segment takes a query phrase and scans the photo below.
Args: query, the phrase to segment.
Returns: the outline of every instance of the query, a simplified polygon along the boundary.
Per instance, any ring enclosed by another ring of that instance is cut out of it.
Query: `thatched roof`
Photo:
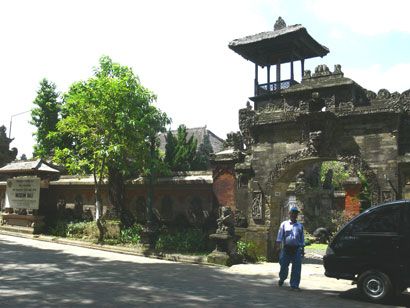
[[[329,49],[319,43],[309,35],[306,29],[301,24],[292,25],[273,31],[264,32],[234,40],[229,43],[228,47],[246,59],[260,66],[275,65],[279,63],[284,63],[321,56],[322,57],[329,53]]]
[[[1,168],[0,169],[0,174],[24,175],[41,174],[54,174],[56,175],[60,173],[60,171],[53,168],[47,163],[41,159],[36,160],[28,161],[20,161],[12,162]]]

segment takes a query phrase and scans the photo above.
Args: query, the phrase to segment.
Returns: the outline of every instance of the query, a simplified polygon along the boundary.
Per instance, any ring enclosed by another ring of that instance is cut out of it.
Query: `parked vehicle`
[[[356,283],[360,291],[369,299],[375,302],[383,301],[395,294],[403,293],[410,285],[410,200],[401,200],[387,203],[378,206],[372,207],[354,218],[339,231],[329,245],[324,258],[325,275],[329,277],[352,280]]]

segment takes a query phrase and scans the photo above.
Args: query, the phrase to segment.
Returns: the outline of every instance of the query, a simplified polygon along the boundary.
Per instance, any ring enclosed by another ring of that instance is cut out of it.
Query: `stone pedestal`
[[[147,224],[144,228],[140,235],[141,237],[140,241],[144,249],[147,250],[154,249],[158,235],[158,230],[155,225],[151,224]]]
[[[41,232],[44,226],[44,217],[36,215],[23,215],[7,213],[2,213],[0,217],[1,217],[0,222],[0,228],[5,230],[21,232],[26,233],[36,234]]]
[[[209,237],[216,242],[216,248],[212,253],[208,255],[207,260],[210,264],[211,263],[230,266],[229,265],[235,264],[236,246],[237,237],[233,235],[229,235],[228,233],[217,233],[209,235]]]

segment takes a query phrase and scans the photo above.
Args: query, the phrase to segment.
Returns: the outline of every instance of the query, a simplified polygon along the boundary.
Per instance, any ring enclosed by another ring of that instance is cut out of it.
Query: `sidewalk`
[[[49,242],[57,243],[81,247],[106,251],[148,257],[178,262],[211,265],[220,266],[213,263],[207,263],[207,256],[199,256],[187,255],[172,253],[159,253],[155,251],[136,246],[130,247],[120,246],[116,245],[100,244],[84,241],[64,238],[39,234],[36,235],[18,232],[13,232],[0,229],[0,234],[13,236]],[[322,264],[322,255],[315,253],[306,253],[303,263],[306,264]]]
[[[112,252],[147,257],[179,262],[212,265],[207,262],[207,256],[195,256],[178,254],[158,253],[154,251],[140,247],[135,246],[129,247],[113,245],[101,244],[97,244],[90,242],[59,237],[37,234],[36,235],[24,233],[16,232],[12,232],[4,230],[0,230],[0,234],[31,239],[48,242],[58,243],[68,245]]]

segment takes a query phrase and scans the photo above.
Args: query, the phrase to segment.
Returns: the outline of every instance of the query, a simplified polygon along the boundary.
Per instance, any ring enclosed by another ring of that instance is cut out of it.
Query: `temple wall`
[[[199,222],[192,220],[201,215],[204,219],[214,214],[214,196],[212,188],[212,178],[210,174],[205,174],[207,180],[179,181],[165,181],[157,183],[154,187],[153,207],[154,213],[160,220],[169,223],[182,218],[194,224]],[[58,208],[72,209],[74,213],[80,217],[83,212],[88,212],[95,216],[95,199],[93,182],[72,178],[68,182],[63,180],[55,181],[51,181],[48,188],[42,189],[40,193],[40,214],[45,215],[47,223],[57,218]],[[146,210],[145,204],[147,193],[147,187],[144,183],[126,184],[125,201],[127,207],[137,220],[145,220]],[[107,186],[103,184],[102,191],[102,196],[103,212],[112,207],[109,200]],[[0,184],[0,196],[4,205],[4,197],[6,186],[4,182]]]

